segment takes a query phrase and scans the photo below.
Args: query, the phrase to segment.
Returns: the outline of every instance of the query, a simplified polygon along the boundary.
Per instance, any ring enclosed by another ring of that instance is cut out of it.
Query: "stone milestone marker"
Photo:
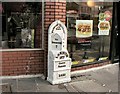
[[[71,67],[71,58],[69,58],[69,54],[67,50],[67,31],[66,26],[59,20],[57,20],[51,24],[48,31],[48,75],[47,80],[52,84],[58,84],[71,81],[70,75]]]

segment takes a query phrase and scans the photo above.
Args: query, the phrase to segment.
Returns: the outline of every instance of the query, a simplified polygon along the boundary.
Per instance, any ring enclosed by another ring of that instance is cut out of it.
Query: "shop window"
[[[41,48],[42,46],[42,3],[40,2],[3,2],[2,5],[3,9],[2,14],[2,47],[3,49],[14,48]]]
[[[105,22],[105,20],[109,22],[110,27],[111,27],[112,19],[112,12],[113,6],[112,2],[95,2],[95,5],[91,7],[90,8],[87,4],[87,2],[67,2],[67,8],[66,24],[68,31],[68,48],[70,55],[72,59],[73,65],[77,65],[86,64],[94,62],[103,61],[108,59],[109,57],[110,44],[111,28],[109,30],[108,29],[109,34],[106,34],[100,35],[98,25],[101,20],[99,15],[102,14],[106,15],[104,19]],[[79,31],[79,36],[78,38],[77,31]],[[89,30],[92,33],[88,33]],[[73,5],[73,8],[70,6]],[[104,14],[108,12],[108,14]],[[108,19],[107,17],[109,15]],[[74,4],[75,3],[77,4]],[[79,25],[80,24],[82,25]]]

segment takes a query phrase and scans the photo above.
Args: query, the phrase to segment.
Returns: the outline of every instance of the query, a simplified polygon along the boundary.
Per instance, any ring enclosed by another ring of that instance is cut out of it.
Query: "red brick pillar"
[[[61,2],[49,2],[48,0],[45,2],[44,17],[44,50],[45,48],[44,61],[45,61],[44,64],[44,74],[46,78],[47,76],[47,61],[48,47],[48,29],[51,23],[55,21],[55,20],[59,20],[64,23],[65,23],[66,19],[66,0],[65,0]]]

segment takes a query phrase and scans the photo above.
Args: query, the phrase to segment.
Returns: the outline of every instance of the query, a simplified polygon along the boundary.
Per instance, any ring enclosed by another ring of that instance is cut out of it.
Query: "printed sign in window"
[[[99,30],[98,34],[101,35],[109,35],[110,26],[109,21],[100,21],[98,25]]]
[[[81,38],[91,37],[92,36],[93,28],[93,20],[76,20],[76,37]]]

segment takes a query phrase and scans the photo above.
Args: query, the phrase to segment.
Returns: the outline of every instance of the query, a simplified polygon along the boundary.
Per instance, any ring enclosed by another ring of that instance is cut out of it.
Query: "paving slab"
[[[10,92],[11,93],[12,92],[11,87],[8,83],[2,83],[2,85],[0,85],[2,93],[3,92]]]
[[[80,74],[83,75],[91,75],[86,77],[89,78],[91,80],[92,80],[97,83],[106,87],[113,92],[118,92],[118,66],[113,66],[114,68],[113,69],[110,67],[97,70],[90,71],[85,73]]]
[[[21,78],[23,79],[18,79],[17,83],[18,91],[19,92],[26,92],[24,91],[35,92],[36,90],[36,86],[35,79],[31,78]]]
[[[68,92],[65,87],[62,88],[58,85],[45,85],[47,86],[43,85],[43,86],[38,84],[37,87],[37,92]]]
[[[17,86],[16,82],[17,84],[16,79],[2,79],[2,84],[7,83],[10,85],[12,93],[13,92],[17,92]]]
[[[79,92],[107,92],[110,90],[108,88],[104,87],[99,84],[94,82],[95,81],[89,80],[85,80],[87,81],[84,81],[74,82],[70,84],[75,87]]]
[[[111,90],[113,92],[118,92],[118,76],[116,77],[114,76],[110,78],[108,79],[110,80],[106,79],[100,79],[98,80],[97,78],[97,81],[102,83],[104,85],[106,85],[104,86],[110,89],[108,90]],[[108,73],[107,76],[109,77]]]
[[[114,67],[112,68],[106,68],[99,70],[95,71],[98,73],[105,73],[111,76],[116,76],[113,78],[118,77],[119,70],[117,69],[119,68],[114,69]]]
[[[119,70],[119,65],[117,64],[115,65],[114,65],[111,67],[104,68],[105,70],[113,74],[118,74]]]
[[[44,85],[42,86],[46,85],[50,85],[50,83],[46,80],[45,80],[40,77],[35,77],[37,78],[34,78],[37,85]]]
[[[118,89],[118,83],[113,83],[106,85],[107,89],[108,87],[110,91],[111,90],[113,92],[119,92]]]
[[[100,83],[105,84],[112,83],[112,81],[117,82],[118,82],[118,76],[115,76],[103,70],[98,72],[92,72],[90,77],[89,75],[89,78],[93,79],[99,82]]]
[[[52,85],[52,84],[45,80],[38,77],[39,78],[35,78],[36,83],[37,87],[37,92],[68,92],[67,88],[66,90],[66,85],[68,84],[66,84]]]
[[[79,91],[74,88],[73,86],[68,83],[68,84],[65,85],[68,92],[74,92],[79,94]]]

